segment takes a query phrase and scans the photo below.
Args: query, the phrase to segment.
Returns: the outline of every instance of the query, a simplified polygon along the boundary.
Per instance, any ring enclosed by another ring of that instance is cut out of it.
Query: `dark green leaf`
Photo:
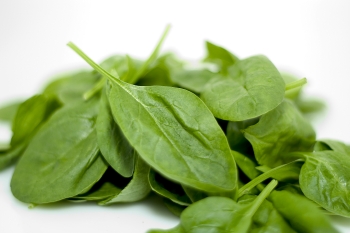
[[[136,161],[134,174],[130,182],[123,188],[121,192],[115,193],[114,195],[103,201],[99,202],[100,205],[106,205],[114,203],[127,202],[133,202],[138,201],[144,198],[148,195],[151,190],[150,186],[148,182],[148,175],[150,167],[136,154],[135,156],[137,157]]]
[[[151,187],[153,191],[162,196],[169,199],[174,202],[181,205],[187,206],[191,204],[192,202],[186,194],[184,190],[181,186],[182,185],[173,182],[169,180],[162,176],[152,169],[151,168],[149,175],[149,182]]]

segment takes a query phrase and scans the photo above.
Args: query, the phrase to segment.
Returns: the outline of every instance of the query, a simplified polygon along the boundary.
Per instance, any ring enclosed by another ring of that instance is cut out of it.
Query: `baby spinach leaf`
[[[103,175],[101,179],[92,186],[91,189],[84,193],[71,198],[68,200],[74,200],[74,201],[78,200],[95,201],[102,201],[107,199],[120,193],[127,185],[130,182],[131,178],[126,178],[117,173],[113,168],[109,167]]]
[[[274,167],[283,164],[284,162],[281,155],[296,151],[312,151],[315,141],[315,133],[311,125],[300,113],[290,101],[285,100],[276,108],[261,117],[258,123],[244,130],[244,136],[249,140],[253,147],[255,156],[259,164]]]
[[[234,157],[238,167],[239,167],[248,178],[252,180],[253,179],[261,174],[256,168],[257,165],[255,161],[248,157],[240,153],[235,151],[231,151],[231,152]]]
[[[34,134],[39,127],[59,106],[55,99],[49,97],[45,95],[35,95],[19,105],[16,115],[14,119],[12,127],[13,135],[11,139],[11,146],[13,147],[21,143],[29,137]]]
[[[252,226],[249,232],[252,233],[296,233],[300,231],[293,230],[293,229],[283,217],[276,209],[272,203],[267,200],[264,200],[264,201],[257,211],[253,217],[253,221]]]
[[[166,207],[167,207],[170,212],[177,216],[180,216],[184,209],[186,209],[187,206],[185,206],[178,204],[167,198],[163,198],[163,202]]]
[[[18,108],[22,102],[23,101],[19,101],[17,102],[13,102],[1,107],[0,110],[0,121],[4,121],[9,123],[12,124],[13,120],[14,119]]]
[[[193,188],[188,186],[182,185],[182,187],[188,197],[190,198],[191,202],[196,202],[205,198],[209,196],[210,196],[210,194],[206,192],[196,189]]]
[[[101,98],[100,105],[99,114],[97,118],[96,125],[97,138],[99,147],[102,154],[108,163],[120,174],[125,177],[129,177],[132,176],[134,167],[134,151],[130,144],[125,137],[118,124],[114,121],[113,117],[107,97],[104,91]]]
[[[83,96],[85,92],[89,90],[95,86],[99,82],[100,78],[96,73],[89,70],[85,70],[81,71],[73,72],[66,74],[60,76],[54,81],[47,85],[44,89],[43,94],[56,97],[61,104],[66,105],[74,104],[78,102],[83,102],[84,100]]]
[[[328,139],[322,139],[324,140],[320,140],[316,142],[319,143],[325,144],[325,145],[322,150],[331,150],[343,153],[343,154],[348,155],[350,156],[350,148],[344,143],[339,141]]]
[[[223,197],[209,197],[201,200],[187,207],[182,213],[180,217],[180,226],[174,228],[177,229],[182,228],[182,232],[191,233],[196,233],[211,232],[224,233],[231,232],[248,233],[252,223],[252,219],[258,209],[269,194],[274,189],[277,184],[277,181],[271,181],[258,197],[248,204],[240,204],[229,198]],[[177,232],[173,230],[167,231],[163,232]]]
[[[255,118],[244,121],[232,122],[232,121],[228,123],[226,131],[227,138],[231,149],[238,152],[245,154],[253,155],[253,149],[249,141],[245,138],[243,133],[242,131],[246,129],[248,127],[255,124],[259,121],[259,118]]]
[[[96,134],[94,129],[97,112],[97,100],[93,99],[85,103],[81,103],[65,107],[56,112],[49,120],[38,132],[33,138],[17,165],[11,181],[11,189],[14,196],[24,202],[38,204],[53,202],[75,196],[88,190],[99,180],[107,168],[107,165],[101,156],[98,149]]]
[[[221,73],[226,74],[227,72],[227,68],[232,65],[236,64],[239,60],[237,57],[227,50],[223,48],[208,41],[206,41],[207,56],[204,59],[205,62],[209,62],[218,65],[219,69]]]
[[[1,170],[9,166],[15,162],[16,162],[19,157],[21,156],[25,149],[27,145],[26,141],[16,146],[5,151],[1,151],[0,154],[0,170]]]
[[[162,196],[165,197],[178,204],[186,206],[190,205],[192,202],[186,194],[184,190],[181,186],[182,185],[173,182],[163,177],[155,171],[151,168],[148,177],[150,185],[153,191]]]
[[[129,183],[123,188],[121,192],[116,193],[112,196],[107,199],[100,202],[98,203],[101,205],[106,205],[114,203],[125,202],[133,202],[138,201],[144,198],[150,193],[151,189],[148,180],[148,175],[150,167],[141,159],[139,155],[134,155],[137,157],[135,167],[135,171],[133,176]]]
[[[129,142],[138,152],[142,158],[156,170],[167,177],[189,186],[199,189],[214,192],[230,191],[235,189],[237,181],[237,170],[226,138],[210,111],[200,99],[192,93],[182,89],[156,86],[144,87],[135,86],[124,82],[105,71],[84,54],[81,50],[71,43],[67,44],[100,73],[109,78],[112,84],[109,100],[113,115]]]
[[[318,209],[317,205],[306,198],[298,194],[282,190],[284,191],[274,191],[270,194],[269,199],[278,211],[289,223],[297,232],[314,233],[333,233],[338,232],[331,224],[328,218]]]
[[[350,193],[349,189],[350,179],[350,172],[349,174],[350,164],[349,155],[338,151],[321,151],[310,153],[299,153],[306,157],[306,163],[302,166],[299,180],[301,189],[304,195],[327,210],[333,213],[347,217],[350,217]]]
[[[183,70],[178,70],[172,73],[171,78],[175,83],[184,88],[193,92],[198,93],[202,92],[202,91],[206,85],[216,74],[206,69],[193,69],[195,70],[181,69]]]
[[[241,121],[257,117],[270,111],[278,106],[283,100],[285,92],[285,84],[280,74],[273,64],[264,56],[254,56],[240,61],[233,67],[235,74],[228,77],[222,76],[215,78],[209,83],[201,94],[201,98],[213,113],[215,117],[226,120],[235,121]]]

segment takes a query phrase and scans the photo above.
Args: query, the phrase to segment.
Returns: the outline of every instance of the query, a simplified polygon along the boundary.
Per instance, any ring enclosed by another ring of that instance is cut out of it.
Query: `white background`
[[[209,40],[225,47],[242,58],[256,54],[263,54],[269,57],[279,69],[292,72],[299,77],[306,77],[309,83],[305,90],[309,95],[317,96],[324,99],[328,106],[326,115],[317,121],[316,128],[319,138],[329,138],[338,139],[350,143],[349,105],[350,95],[350,1],[277,1],[219,1],[153,1],[88,1],[0,0],[0,104],[15,98],[26,98],[36,93],[51,76],[61,71],[87,66],[77,55],[66,46],[67,41],[72,41],[82,48],[90,57],[97,61],[115,53],[126,53],[143,59],[149,55],[167,24],[171,24],[172,28],[163,46],[164,50],[174,50],[181,58],[192,59],[201,59],[204,55],[204,40]],[[56,204],[28,209],[26,205],[16,200],[11,194],[9,184],[13,167],[0,172],[0,232],[7,232],[106,232],[144,232],[151,227],[168,228],[177,224],[177,218],[168,213],[162,205],[152,205],[160,200],[154,196],[140,203],[100,207],[93,204]],[[342,232],[350,232],[350,219],[340,218],[331,219]],[[0,126],[0,140],[5,140],[9,135],[5,127]]]

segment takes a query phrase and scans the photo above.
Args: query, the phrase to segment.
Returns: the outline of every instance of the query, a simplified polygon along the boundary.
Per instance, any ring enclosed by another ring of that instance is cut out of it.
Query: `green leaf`
[[[113,168],[109,167],[103,175],[101,179],[92,186],[91,189],[84,193],[78,195],[69,199],[75,201],[79,200],[92,201],[102,201],[107,199],[120,193],[127,185],[130,182],[131,178],[126,178],[117,173]]]
[[[127,202],[133,202],[138,201],[144,198],[149,194],[151,190],[150,186],[148,182],[148,175],[150,167],[139,157],[141,156],[136,155],[137,159],[136,158],[135,170],[134,174],[132,178],[128,184],[123,188],[121,192],[119,192],[105,200],[99,202],[99,205],[106,205],[114,203]]]
[[[226,131],[227,138],[231,149],[238,152],[245,154],[253,155],[253,150],[252,146],[248,140],[244,137],[243,130],[244,130],[248,127],[255,124],[259,121],[259,118],[255,118],[244,121],[234,122],[232,122],[232,121],[228,123]]]
[[[7,167],[16,162],[19,157],[21,156],[25,149],[27,145],[27,143],[25,142],[18,145],[5,151],[1,151],[0,154],[0,170],[2,170]]]
[[[53,96],[58,99],[59,102],[64,105],[76,104],[77,102],[81,102],[85,101],[83,97],[85,92],[86,92],[95,86],[99,82],[100,78],[97,74],[91,71],[87,70],[82,70],[84,71],[73,72],[66,74],[64,74],[58,77],[52,82],[47,85],[44,90],[43,93],[50,96]]]
[[[184,190],[181,186],[182,185],[173,182],[169,180],[162,176],[152,169],[151,169],[148,177],[150,185],[153,191],[162,196],[169,199],[174,202],[181,205],[187,206],[191,204],[192,202],[186,194]]]
[[[214,192],[222,192],[235,190],[237,182],[237,172],[234,160],[230,152],[229,146],[225,136],[212,114],[202,101],[194,94],[185,90],[176,88],[155,86],[147,87],[140,87],[126,83],[111,75],[96,64],[74,45],[70,42],[69,46],[99,72],[111,80],[112,86],[109,100],[114,117],[130,143],[150,166],[165,176],[186,185],[199,189]]]
[[[248,178],[252,180],[261,174],[256,168],[257,165],[255,161],[248,157],[240,153],[235,151],[231,151],[231,152],[234,157],[238,167],[239,167]]]
[[[250,233],[297,233],[297,231],[294,231],[292,228],[279,212],[276,209],[272,203],[267,200],[265,200],[259,208],[253,217],[253,221],[252,226],[249,232]]]
[[[168,209],[168,210],[176,216],[180,216],[183,211],[183,210],[187,207],[179,204],[178,204],[167,198],[163,198],[163,202],[164,204]]]
[[[14,118],[12,127],[13,135],[11,141],[11,147],[15,147],[16,145],[20,144],[26,140],[28,140],[27,138],[32,136],[38,129],[41,124],[48,119],[51,114],[60,106],[56,101],[56,99],[51,98],[45,95],[35,95],[22,103],[18,108],[15,118]]]
[[[1,107],[0,110],[0,121],[8,122],[8,123],[12,124],[12,123],[14,119],[18,108],[22,102],[23,101],[19,101],[17,102],[13,102]]]
[[[88,102],[63,108],[56,112],[34,137],[21,158],[18,163],[11,181],[11,189],[14,196],[23,202],[29,203],[40,204],[58,201],[67,198],[75,196],[88,190],[99,180],[107,168],[107,165],[100,155],[98,148],[96,134],[94,130],[97,111],[97,100],[91,100]]]
[[[173,81],[181,87],[196,93],[201,93],[204,89],[207,84],[216,74],[208,70],[204,69],[193,69],[195,70],[181,69],[183,70],[178,70],[172,73],[171,78]]]
[[[297,232],[310,233],[334,233],[338,232],[331,224],[328,218],[319,210],[318,206],[303,196],[298,194],[282,190],[284,191],[273,191],[270,195],[269,199],[277,210],[288,222]]]
[[[217,118],[233,121],[241,121],[257,117],[270,111],[278,106],[283,100],[285,92],[285,84],[280,74],[273,64],[264,56],[255,56],[239,61],[233,68],[234,74],[232,74],[228,77],[222,76],[215,78],[209,83],[201,94],[201,98]]]
[[[350,196],[349,186],[350,180],[350,164],[349,155],[338,151],[322,151],[310,153],[298,153],[306,157],[306,163],[302,166],[300,176],[300,186],[304,195],[327,210],[333,213],[347,217],[350,217],[350,202],[349,204]]]
[[[98,145],[103,156],[113,169],[123,176],[128,177],[132,176],[133,172],[135,159],[134,155],[134,151],[129,142],[128,142],[120,128],[114,119],[111,111],[108,99],[104,90],[101,97],[99,114],[97,118],[96,127]]]
[[[299,151],[312,151],[315,141],[315,133],[311,125],[300,113],[290,101],[285,100],[275,109],[262,116],[257,124],[251,126],[244,130],[244,136],[249,140],[253,147],[255,156],[259,164],[274,167],[284,164],[282,155],[290,152]]]
[[[205,59],[203,60],[206,62],[214,63],[214,64],[218,65],[220,73],[226,74],[227,72],[227,68],[232,65],[236,64],[239,60],[238,58],[227,50],[223,48],[208,41],[206,41],[207,55]]]
[[[176,232],[175,229],[182,229],[182,232],[191,233],[201,233],[205,232],[226,233],[231,232],[248,233],[253,221],[253,217],[258,209],[269,194],[274,189],[277,184],[276,180],[271,182],[261,193],[256,199],[248,204],[239,204],[229,198],[223,197],[209,197],[201,200],[187,207],[182,213],[180,217],[180,225],[171,230],[162,232]]]

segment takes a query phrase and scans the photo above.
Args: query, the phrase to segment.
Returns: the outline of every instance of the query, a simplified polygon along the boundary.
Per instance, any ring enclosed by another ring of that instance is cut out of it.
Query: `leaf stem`
[[[254,201],[250,209],[249,213],[251,216],[255,214],[255,213],[262,203],[269,195],[274,189],[277,186],[278,182],[277,180],[272,180],[263,190]]]
[[[143,63],[140,69],[131,76],[129,80],[127,80],[127,82],[132,84],[136,82],[139,77],[142,76],[149,66],[157,57],[160,50],[160,48],[164,41],[170,29],[170,25],[167,25],[161,37],[154,50],[147,60]]]
[[[101,90],[103,89],[101,88],[103,88],[106,81],[106,77],[102,77],[97,84],[83,94],[83,98],[86,100],[88,100]]]
[[[261,183],[267,179],[272,177],[273,175],[284,171],[289,169],[294,166],[296,162],[300,162],[300,160],[297,160],[290,163],[279,166],[263,173],[246,184],[238,190],[238,198],[240,197],[256,186]]]
[[[106,77],[111,81],[115,83],[117,83],[121,82],[116,72],[116,76],[118,77],[113,76],[108,72],[101,67],[91,59],[78,47],[72,42],[70,42],[66,44],[82,58],[92,67],[98,72],[102,75]]]
[[[307,79],[306,78],[302,78],[302,79],[286,84],[285,91],[288,91],[296,88],[300,88],[307,83]]]

